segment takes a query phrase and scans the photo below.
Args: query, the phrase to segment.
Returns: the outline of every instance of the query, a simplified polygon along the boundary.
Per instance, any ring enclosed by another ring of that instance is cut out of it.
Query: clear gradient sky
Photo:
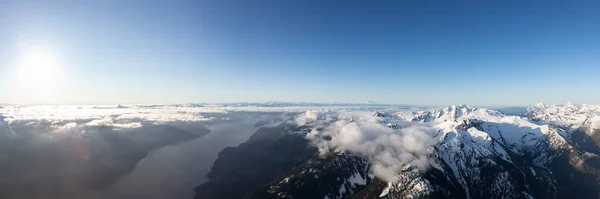
[[[57,1],[0,1],[0,103],[152,103],[269,101],[360,102],[369,100],[378,102],[423,105],[467,104],[474,105],[525,105],[538,102],[553,103],[600,103],[600,1],[309,1],[169,1],[155,0]]]

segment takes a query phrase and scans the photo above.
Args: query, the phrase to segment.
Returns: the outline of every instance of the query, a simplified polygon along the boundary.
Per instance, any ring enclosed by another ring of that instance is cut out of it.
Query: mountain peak
[[[464,108],[471,109],[471,107],[465,104],[460,104],[458,105],[453,105],[453,107],[460,108],[460,109]]]
[[[577,106],[570,101],[568,101],[564,106],[564,107],[571,108],[577,108]]]
[[[538,103],[537,103],[532,107],[542,108],[546,106],[544,103],[540,102]]]

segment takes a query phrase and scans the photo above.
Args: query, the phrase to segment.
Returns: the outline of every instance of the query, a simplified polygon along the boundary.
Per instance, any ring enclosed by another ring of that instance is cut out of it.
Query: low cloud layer
[[[373,116],[371,112],[354,111],[350,112],[308,111],[297,117],[296,121],[298,125],[309,125],[313,127],[311,131],[306,135],[313,145],[319,149],[320,155],[324,156],[330,153],[341,152],[349,152],[366,157],[371,161],[374,175],[386,181],[393,181],[400,172],[410,170],[426,171],[430,164],[428,157],[432,151],[431,147],[435,142],[434,137],[437,133],[437,129],[420,123],[412,123],[396,116],[380,117]],[[390,128],[386,125],[391,121],[403,128],[398,129]]]
[[[14,138],[34,137],[38,140],[50,141],[54,140],[87,138],[97,136],[98,128],[108,127],[115,130],[133,130],[144,127],[151,127],[155,125],[169,125],[178,127],[191,132],[196,132],[205,125],[212,122],[229,119],[225,114],[226,110],[208,107],[156,106],[147,106],[143,105],[133,106],[109,105],[57,105],[35,106],[25,106],[13,105],[0,108],[0,136],[8,136]]]
[[[223,110],[205,108],[183,107],[148,107],[144,106],[128,107],[118,105],[110,106],[106,106],[84,105],[80,106],[74,105],[61,105],[59,106],[7,106],[0,110],[0,114],[7,120],[44,120],[53,121],[76,120],[92,120],[103,119],[109,117],[116,118],[120,120],[130,120],[137,119],[157,122],[180,121],[202,121],[210,119],[203,116],[203,113],[213,113],[226,112]]]

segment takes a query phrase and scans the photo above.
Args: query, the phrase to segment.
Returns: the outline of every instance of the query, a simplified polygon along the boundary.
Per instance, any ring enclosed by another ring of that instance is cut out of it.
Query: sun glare
[[[43,100],[43,98],[50,98],[55,94],[60,73],[60,63],[58,55],[51,47],[45,46],[33,46],[21,44],[19,46],[19,53],[16,68],[17,85],[20,93],[24,95],[24,97],[33,98],[39,100]]]

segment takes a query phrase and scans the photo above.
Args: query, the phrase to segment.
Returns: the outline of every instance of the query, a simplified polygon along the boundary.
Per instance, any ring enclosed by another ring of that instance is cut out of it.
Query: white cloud
[[[76,127],[77,127],[77,123],[73,122],[70,122],[65,124],[61,124],[58,122],[53,122],[52,125],[52,127],[58,130],[65,130],[72,129]]]
[[[120,128],[138,128],[142,126],[143,125],[139,122],[129,122],[115,123],[115,119],[110,117],[106,117],[102,119],[93,120],[84,124],[87,126],[110,126]]]
[[[421,123],[413,123],[406,121],[401,125],[406,127],[398,130],[386,127],[387,119],[402,119],[400,118],[385,118],[372,116],[372,112],[357,111],[345,112],[329,112],[325,111],[317,112],[307,111],[306,113],[299,115],[296,121],[300,124],[312,123],[313,128],[307,135],[307,139],[309,139],[314,146],[318,148],[320,153],[324,156],[332,152],[349,152],[366,157],[371,161],[373,174],[382,179],[388,181],[393,181],[400,172],[409,169],[423,171],[428,169],[430,162],[428,158],[432,151],[430,147],[435,143],[434,136],[437,132],[437,129]]]
[[[298,125],[302,125],[310,123],[316,122],[319,120],[327,120],[326,116],[327,110],[309,110],[302,114],[301,114],[297,117],[296,117],[295,121]]]
[[[113,105],[109,106],[93,105],[55,105],[53,106],[5,106],[0,110],[0,114],[9,127],[14,123],[21,123],[30,126],[47,126],[53,133],[70,132],[75,131],[81,127],[92,126],[108,126],[118,128],[136,128],[141,127],[145,124],[162,124],[172,122],[196,122],[212,120],[213,118],[205,115],[213,113],[223,113],[227,111],[217,108],[162,106],[126,106],[128,107]],[[14,135],[19,134],[11,130]]]
[[[212,108],[169,107],[168,106],[148,108],[140,107],[120,108],[116,106],[103,106],[85,105],[81,106],[73,105],[61,105],[59,106],[8,106],[0,110],[0,114],[11,120],[48,120],[52,121],[61,120],[72,120],[101,119],[107,117],[111,117],[125,119],[139,119],[158,122],[177,121],[200,121],[207,120],[207,118],[202,117],[202,113],[210,113],[225,112],[225,111]]]

